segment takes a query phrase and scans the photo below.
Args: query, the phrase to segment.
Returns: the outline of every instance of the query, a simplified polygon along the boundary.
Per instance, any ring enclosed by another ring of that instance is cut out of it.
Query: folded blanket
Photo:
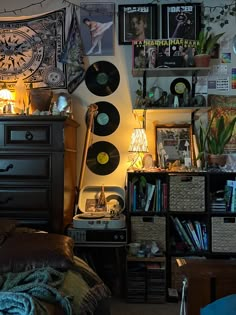
[[[0,310],[2,310],[4,315],[9,308],[15,308],[16,312],[10,314],[29,315],[30,313],[28,308],[33,309],[33,304],[37,312],[31,314],[47,314],[46,310],[40,304],[40,300],[52,303],[59,303],[62,307],[66,315],[72,315],[72,310],[69,297],[64,296],[58,289],[64,280],[64,274],[50,267],[47,267],[23,272],[15,273],[10,272],[0,276]],[[12,305],[11,303],[11,299],[8,297],[12,297]],[[28,301],[26,304],[26,299],[28,296]]]
[[[0,292],[0,315],[7,314],[31,315],[35,315],[35,306],[32,297],[30,297],[30,295],[23,293],[4,292]]]

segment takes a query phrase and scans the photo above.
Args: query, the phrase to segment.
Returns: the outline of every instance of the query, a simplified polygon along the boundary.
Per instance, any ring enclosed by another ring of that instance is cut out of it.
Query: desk
[[[188,282],[187,295],[187,313],[191,315],[200,315],[200,309],[215,300],[220,298],[231,294],[236,293],[236,260],[214,259],[187,259],[182,259],[177,262],[181,271],[186,278]]]

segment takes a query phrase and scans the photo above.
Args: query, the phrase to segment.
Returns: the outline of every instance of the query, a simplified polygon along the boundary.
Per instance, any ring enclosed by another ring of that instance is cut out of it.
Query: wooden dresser
[[[11,218],[16,219],[20,225],[39,228],[48,231],[56,233],[63,233],[66,226],[72,222],[74,207],[76,180],[76,170],[77,130],[78,124],[74,121],[68,118],[61,116],[15,116],[0,116],[0,217]]]

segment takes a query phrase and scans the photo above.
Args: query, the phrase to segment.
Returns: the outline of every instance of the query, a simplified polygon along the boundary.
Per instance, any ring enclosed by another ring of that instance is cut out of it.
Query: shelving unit
[[[167,288],[174,287],[178,282],[176,270],[174,270],[174,261],[178,258],[192,259],[194,257],[198,259],[217,258],[226,258],[236,257],[236,212],[216,211],[212,211],[211,204],[213,197],[217,191],[224,190],[227,180],[236,180],[236,172],[225,172],[208,170],[200,172],[167,172],[163,171],[159,172],[128,172],[127,181],[128,179],[128,213],[127,213],[129,237],[129,242],[134,242],[146,240],[155,240],[165,256],[166,262],[165,267],[166,275],[165,290],[167,293]],[[145,178],[146,182],[156,186],[148,210],[144,210],[142,199],[146,192],[141,191],[140,184],[142,182],[141,177]],[[198,238],[205,233],[205,242],[203,246],[198,247],[186,228],[185,222],[191,222],[193,226]],[[182,227],[189,237],[193,245],[192,248],[177,227],[176,219],[179,221]],[[160,206],[157,208],[157,199],[161,197]],[[199,222],[199,232],[197,231],[195,221]],[[163,193],[163,187],[167,187],[167,194]],[[138,263],[138,258],[132,260],[133,264]],[[128,292],[130,283],[128,280],[127,285]],[[159,186],[156,184],[160,182]]]

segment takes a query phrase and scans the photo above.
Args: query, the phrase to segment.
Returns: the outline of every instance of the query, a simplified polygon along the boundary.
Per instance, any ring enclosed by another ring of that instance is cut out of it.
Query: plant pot
[[[209,154],[208,157],[208,165],[211,166],[223,166],[221,167],[225,166],[227,159],[227,155],[225,154]]]
[[[210,61],[210,55],[205,54],[202,54],[194,56],[194,60],[196,68],[197,67],[209,67]]]

